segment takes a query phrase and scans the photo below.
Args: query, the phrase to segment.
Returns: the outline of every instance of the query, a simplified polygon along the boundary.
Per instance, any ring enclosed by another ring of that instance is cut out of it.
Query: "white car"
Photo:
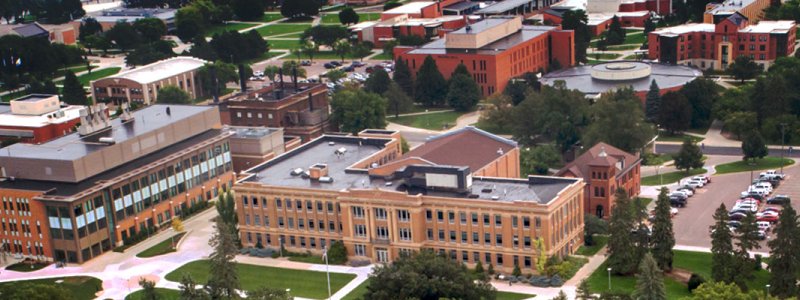
[[[748,192],[752,194],[756,194],[762,196],[766,196],[770,193],[769,190],[765,189],[766,188],[761,188],[754,186],[750,186],[747,191]]]
[[[771,193],[773,190],[773,185],[768,182],[760,182],[754,185],[756,188],[762,188],[767,190]]]
[[[746,204],[749,205],[758,206],[759,204],[760,203],[756,200],[748,199],[738,199],[734,206],[738,205],[742,205]]]
[[[771,178],[775,178],[781,180],[782,180],[785,178],[785,174],[781,173],[779,173],[775,170],[768,170],[768,171],[760,173],[760,176],[758,177]]]
[[[770,217],[774,216],[775,217],[779,217],[779,213],[776,211],[765,211],[756,213],[756,218],[766,217]]]
[[[704,187],[705,183],[704,181],[700,180],[693,180],[695,179],[688,181],[688,184],[692,185],[696,185],[696,187],[700,187],[700,188]]]
[[[750,211],[754,213],[758,211],[758,206],[756,205],[746,204],[742,204],[740,205],[736,205],[731,209],[734,210],[745,210]]]
[[[690,179],[691,180],[697,180],[702,181],[706,186],[709,182],[709,178],[706,176],[695,176]]]
[[[676,191],[681,192],[685,194],[689,197],[693,196],[694,194],[694,192],[690,189],[685,188],[681,188]]]
[[[670,196],[676,196],[683,197],[687,198],[691,196],[691,194],[687,193],[686,190],[678,190],[671,193]]]
[[[253,74],[255,76],[260,77],[264,76],[264,72],[262,71],[254,71]]]
[[[768,222],[764,221],[758,221],[756,223],[760,231],[765,231],[765,232],[770,230],[771,226],[772,225]]]

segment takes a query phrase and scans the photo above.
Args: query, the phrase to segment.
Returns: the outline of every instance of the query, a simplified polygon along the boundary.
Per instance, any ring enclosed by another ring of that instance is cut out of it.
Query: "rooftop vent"
[[[343,147],[341,147],[336,150],[335,149],[335,154],[340,155],[342,155],[346,153],[347,152],[347,148]]]
[[[115,144],[115,139],[112,137],[102,137],[98,139],[98,142],[108,145],[111,145]]]
[[[328,176],[324,176],[319,178],[319,182],[324,183],[331,183],[333,182],[333,178]]]
[[[327,164],[318,163],[313,165],[309,168],[309,175],[312,180],[316,179],[321,180],[321,178],[329,176],[328,175],[328,168]]]
[[[328,144],[330,146],[334,146],[335,144],[335,142],[333,141],[329,141]]]
[[[504,153],[503,149],[502,148],[498,148],[497,153],[502,156]]]
[[[291,176],[298,176],[302,174],[303,173],[303,169],[301,168],[294,168],[290,173]]]
[[[496,201],[497,200],[501,199],[500,198],[500,196],[494,195],[496,196],[492,196],[491,199]]]
[[[393,182],[389,181],[391,182],[386,182],[384,185],[388,187],[393,185]]]

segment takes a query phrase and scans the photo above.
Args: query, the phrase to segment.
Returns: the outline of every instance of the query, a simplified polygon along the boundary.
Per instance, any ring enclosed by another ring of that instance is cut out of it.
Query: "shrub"
[[[758,254],[755,254],[754,257],[754,270],[758,271],[762,269],[762,255]]]
[[[564,283],[564,282],[559,275],[554,275],[550,280],[550,286],[555,287],[559,287],[563,285]]]
[[[492,264],[489,264],[488,268],[487,270],[488,274],[493,275],[495,274],[495,272]]]
[[[688,291],[691,292],[695,289],[699,287],[701,285],[706,282],[704,278],[700,275],[695,273],[692,273],[687,284]]]

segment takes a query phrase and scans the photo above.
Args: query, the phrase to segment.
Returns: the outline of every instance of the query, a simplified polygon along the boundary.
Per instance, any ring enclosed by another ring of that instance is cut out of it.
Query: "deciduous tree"
[[[746,80],[754,78],[762,71],[762,67],[758,64],[753,61],[749,56],[745,55],[738,55],[732,64],[730,64],[726,70],[733,78],[739,80],[742,84]]]
[[[486,280],[474,280],[470,271],[462,264],[436,254],[429,250],[422,250],[421,252],[407,256],[401,256],[389,265],[376,266],[363,299],[383,300],[404,299],[419,299],[423,300],[444,298],[457,299],[495,299],[495,290]]]
[[[583,145],[593,145],[602,141],[628,152],[638,152],[653,136],[655,131],[652,125],[645,121],[640,101],[631,88],[624,88],[603,95],[591,108],[591,122],[582,138]]]
[[[394,82],[391,82],[387,91],[383,95],[387,100],[387,104],[390,112],[396,116],[394,117],[398,117],[400,113],[404,113],[410,111],[413,107],[413,100],[401,89],[399,85]]]
[[[360,18],[359,16],[352,7],[346,7],[338,13],[338,16],[340,23],[345,25],[350,24],[354,24],[358,23]]]
[[[369,92],[381,95],[385,93],[389,88],[389,87],[392,82],[388,74],[384,69],[380,68],[376,68],[370,75],[364,83],[364,89]]]
[[[691,106],[688,101],[688,100],[683,94],[676,92],[667,92],[661,99],[661,105],[659,105],[658,122],[661,126],[671,134],[684,131],[688,129],[691,121]]]
[[[189,41],[197,37],[201,37],[205,29],[205,24],[204,17],[199,9],[194,6],[188,6],[180,9],[176,12],[175,17],[176,34],[182,41]]]
[[[468,111],[475,107],[480,99],[481,92],[476,82],[471,76],[462,74],[455,74],[450,80],[449,90],[446,97],[446,102],[457,111]]]
[[[735,135],[737,139],[742,139],[743,134],[747,133],[758,127],[757,122],[757,117],[756,113],[752,112],[742,111],[736,111],[728,114],[724,121],[725,123],[724,128],[731,133]]]
[[[703,128],[708,127],[712,120],[711,115],[712,105],[719,97],[719,93],[720,87],[717,86],[715,82],[709,79],[699,78],[683,86],[680,91],[687,99],[692,108],[691,121],[691,128]],[[665,103],[662,107],[667,105]]]
[[[284,17],[292,19],[302,17],[310,17],[319,14],[319,10],[320,6],[318,1],[312,0],[293,0],[291,1],[284,1],[281,7],[281,13]]]
[[[264,0],[234,0],[230,2],[230,3],[234,13],[240,20],[248,21],[252,21],[259,20],[263,18],[266,4]]]
[[[349,41],[345,39],[341,39],[333,44],[332,48],[335,53],[340,57],[342,62],[344,62],[344,58],[349,54],[352,48],[352,46]]]
[[[138,283],[142,289],[142,294],[140,299],[147,300],[156,300],[160,299],[160,295],[158,295],[155,289],[155,282],[151,281],[148,280],[142,277],[139,281]]]
[[[688,174],[688,170],[702,168],[704,164],[702,151],[697,145],[697,144],[687,137],[684,141],[678,153],[674,157],[674,163],[676,168],[680,170],[685,170]]]
[[[184,91],[176,86],[172,85],[168,85],[163,87],[157,91],[157,102],[161,104],[190,104],[191,100],[189,94]]]
[[[333,121],[340,126],[340,130],[344,132],[356,133],[369,128],[385,128],[386,100],[379,95],[359,89],[351,88],[344,88],[334,94],[331,106],[333,111],[332,116]]]
[[[749,160],[755,161],[755,159],[759,159],[764,157],[768,155],[768,149],[763,138],[759,132],[754,129],[748,134],[742,142],[742,151],[744,155],[743,159],[746,160],[751,159]]]

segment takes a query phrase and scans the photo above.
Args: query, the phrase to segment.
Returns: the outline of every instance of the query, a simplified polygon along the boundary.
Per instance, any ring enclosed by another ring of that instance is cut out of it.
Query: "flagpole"
[[[329,268],[327,251],[327,247],[326,246],[323,250],[323,257],[325,261],[326,267],[327,286],[328,292],[328,300],[332,299],[331,298],[331,292],[330,279]]]

